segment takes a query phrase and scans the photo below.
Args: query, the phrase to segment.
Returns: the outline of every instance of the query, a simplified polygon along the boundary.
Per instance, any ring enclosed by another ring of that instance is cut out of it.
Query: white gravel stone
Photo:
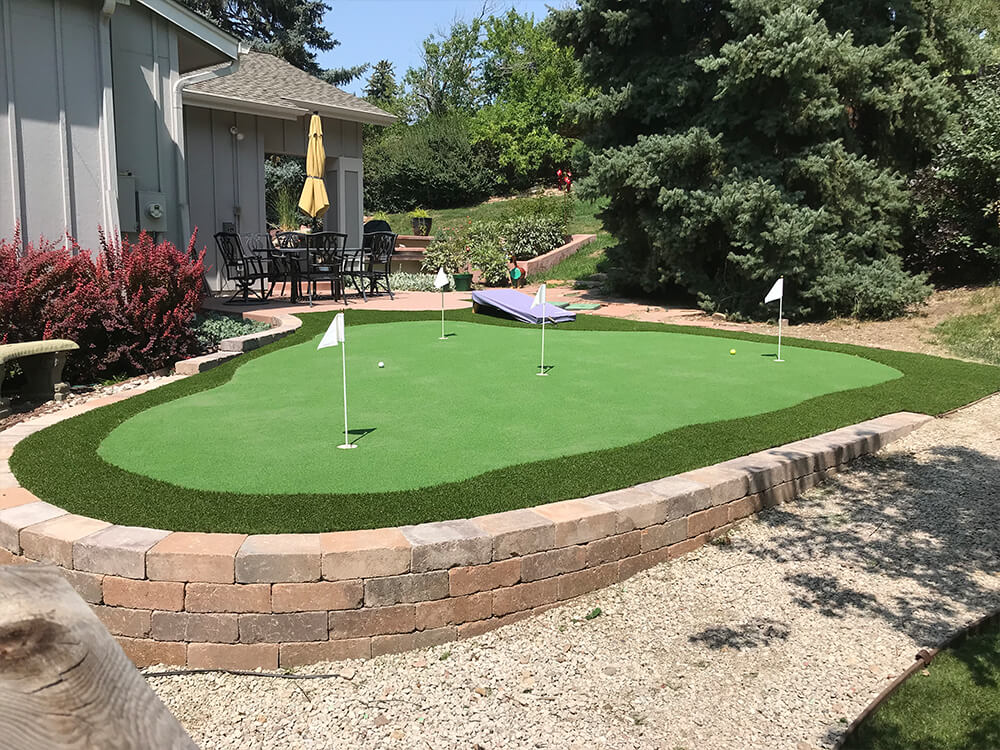
[[[300,672],[341,675],[330,679],[297,681],[211,674],[149,679],[161,697],[203,748],[674,748],[790,750],[831,747],[851,719],[924,649],[970,621],[1000,606],[1000,533],[996,524],[1000,478],[1000,395],[935,421],[875,457],[864,460],[794,503],[763,512],[730,535],[731,545],[707,547],[535,617],[473,639],[413,653],[311,667]],[[596,606],[604,613],[589,622],[583,616]]]

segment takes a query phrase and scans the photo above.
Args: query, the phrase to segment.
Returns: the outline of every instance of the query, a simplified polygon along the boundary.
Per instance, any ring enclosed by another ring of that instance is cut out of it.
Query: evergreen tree
[[[335,85],[343,85],[364,73],[368,65],[345,68],[324,70],[317,64],[315,50],[328,51],[340,44],[323,25],[324,14],[330,10],[330,5],[322,0],[180,0],[184,5],[206,17],[226,31],[260,50],[280,57],[299,68],[322,78]]]
[[[604,222],[620,243],[609,252],[618,282],[658,294],[678,286],[698,296],[704,308],[765,317],[762,297],[776,276],[786,276],[785,312],[796,318],[843,314],[886,317],[925,297],[927,288],[903,271],[897,254],[911,205],[903,174],[927,163],[949,122],[954,98],[941,71],[957,63],[962,55],[926,31],[935,19],[921,14],[918,0],[906,4],[907,18],[873,0],[726,0],[717,4],[675,0],[581,0],[579,9],[555,13],[557,37],[575,49],[587,81],[601,90],[576,106],[595,154],[581,192],[589,197],[607,196]]]
[[[390,61],[384,59],[376,62],[364,89],[364,98],[380,107],[384,108],[392,106],[399,96],[400,92],[395,76],[393,65]]]

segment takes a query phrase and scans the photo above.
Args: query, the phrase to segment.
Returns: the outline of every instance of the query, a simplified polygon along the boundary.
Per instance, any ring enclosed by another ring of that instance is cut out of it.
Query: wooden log
[[[91,610],[53,566],[27,565],[19,566],[0,566],[0,745],[7,750],[55,750],[63,748],[142,748],[197,748],[183,728],[156,695]]]

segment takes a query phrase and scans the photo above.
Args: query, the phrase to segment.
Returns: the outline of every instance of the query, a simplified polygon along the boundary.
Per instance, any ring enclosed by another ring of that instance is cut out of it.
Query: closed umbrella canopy
[[[323,216],[329,207],[329,202],[325,185],[323,178],[326,158],[323,142],[323,135],[321,119],[316,113],[311,116],[307,154],[306,171],[307,175],[298,206],[305,212],[316,219]]]

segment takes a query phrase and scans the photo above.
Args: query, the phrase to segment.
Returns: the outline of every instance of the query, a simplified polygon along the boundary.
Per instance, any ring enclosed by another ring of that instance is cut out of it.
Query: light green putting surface
[[[677,333],[546,330],[546,363],[553,366],[547,377],[537,377],[541,330],[449,322],[450,339],[440,342],[440,323],[427,321],[351,326],[348,313],[347,367],[350,427],[356,450],[337,450],[344,439],[340,348],[315,349],[319,339],[272,352],[239,367],[229,383],[142,411],[112,431],[99,448],[101,458],[129,471],[189,488],[250,493],[344,493],[406,490],[464,479],[507,466],[630,444],[684,425],[724,420],[777,410],[826,393],[873,385],[901,376],[897,370],[859,357],[813,349],[785,348],[783,364],[774,362],[774,345]]]

